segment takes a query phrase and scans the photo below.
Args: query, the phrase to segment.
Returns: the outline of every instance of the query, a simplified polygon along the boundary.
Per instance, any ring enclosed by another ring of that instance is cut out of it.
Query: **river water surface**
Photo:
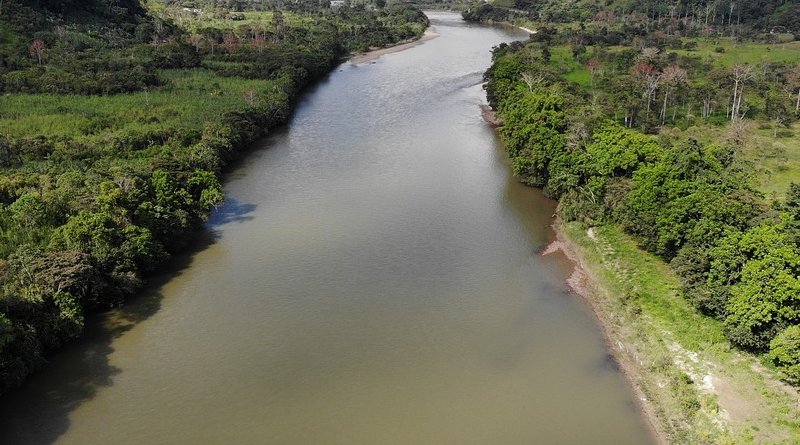
[[[208,241],[151,291],[89,329],[87,339],[55,355],[48,366],[23,387],[0,399],[0,442],[35,444],[576,444],[643,444],[653,442],[623,377],[614,366],[591,311],[564,287],[570,265],[559,255],[540,257],[537,252],[549,241],[554,203],[515,182],[491,128],[482,122],[479,107],[485,100],[480,84],[493,45],[526,37],[520,31],[463,24],[457,15],[431,13],[432,23],[441,36],[411,49],[360,65],[344,64],[304,97],[288,129],[266,138],[227,179],[226,201],[208,222]]]

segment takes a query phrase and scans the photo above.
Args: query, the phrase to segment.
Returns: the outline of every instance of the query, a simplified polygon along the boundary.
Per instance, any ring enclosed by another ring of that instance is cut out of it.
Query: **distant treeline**
[[[562,23],[583,22],[596,19],[633,25],[643,24],[652,29],[680,29],[706,33],[726,31],[733,27],[764,32],[779,31],[800,33],[800,6],[797,2],[782,0],[759,0],[755,1],[715,0],[708,1],[698,0],[648,0],[644,1],[616,0],[601,2],[586,0],[567,2],[556,0],[496,0],[490,3],[473,3],[464,18],[473,21],[509,21],[515,18],[523,18],[544,23]]]
[[[0,92],[22,95],[4,97],[8,103],[26,103],[37,110],[1,108],[0,120],[24,116],[27,122],[52,122],[52,126],[62,125],[52,114],[69,113],[89,95],[115,95],[102,103],[117,103],[120,116],[82,111],[80,128],[67,124],[45,135],[25,134],[22,123],[0,136],[0,391],[13,387],[44,363],[47,352],[80,335],[88,311],[117,305],[141,288],[143,278],[184,246],[222,197],[219,175],[224,166],[253,141],[287,120],[301,90],[328,72],[351,50],[390,44],[422,33],[429,23],[423,13],[411,7],[397,6],[378,11],[347,7],[320,15],[302,26],[289,24],[277,10],[267,25],[233,29],[209,29],[190,34],[170,22],[152,17],[134,0],[26,1],[0,0]],[[174,108],[148,109],[151,94],[186,102],[199,113],[217,96],[237,104],[202,124],[193,124],[190,116],[175,116]],[[219,85],[224,78],[232,85],[261,85],[260,89],[244,87],[239,99]],[[127,116],[139,116],[140,121],[117,131]],[[209,79],[199,85],[178,79]]]
[[[609,96],[600,101],[585,89],[564,79],[542,54],[542,46],[534,41],[496,47],[493,66],[486,74],[488,97],[504,123],[499,130],[516,172],[524,183],[543,188],[549,195],[560,200],[558,213],[565,221],[578,220],[591,224],[617,223],[635,237],[643,248],[664,258],[681,277],[685,297],[704,313],[723,321],[727,336],[734,345],[754,352],[766,352],[792,383],[800,383],[800,185],[792,183],[785,200],[768,204],[752,186],[752,166],[740,159],[738,143],[702,143],[693,139],[649,136],[625,125],[630,117],[611,111],[625,100]],[[635,67],[646,62],[640,58],[657,55],[638,51],[619,72],[618,76],[637,76]],[[656,87],[661,99],[676,92],[668,83]],[[658,120],[669,119],[669,107],[652,105],[652,115],[664,110]],[[648,97],[637,94],[631,96],[644,111]],[[731,80],[737,75],[733,67],[723,76]],[[797,119],[797,112],[792,109],[783,111]],[[733,116],[734,125],[742,119]],[[668,66],[656,70],[663,74]],[[722,82],[722,74],[714,80]]]

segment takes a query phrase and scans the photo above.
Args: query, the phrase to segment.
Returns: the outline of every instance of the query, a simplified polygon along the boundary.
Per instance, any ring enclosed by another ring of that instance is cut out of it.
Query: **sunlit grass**
[[[759,188],[768,199],[784,199],[790,183],[795,182],[800,183],[800,122],[788,129],[778,128],[778,137],[774,137],[774,130],[768,128],[760,129],[753,134],[752,141],[745,153],[746,156],[760,166]]]
[[[121,95],[103,96],[34,94],[7,95],[0,96],[0,134],[15,137],[53,136],[84,137],[88,139],[103,139],[126,132],[142,132],[163,129],[180,129],[201,128],[204,123],[218,118],[222,113],[246,107],[244,96],[245,91],[268,92],[275,83],[267,80],[252,80],[219,76],[206,69],[166,70],[160,75],[168,81],[168,85],[153,90]]]
[[[585,88],[589,88],[591,84],[591,76],[589,70],[583,65],[573,58],[571,48],[566,45],[559,45],[549,47],[551,54],[551,59],[550,64],[561,72],[565,79],[569,81],[574,82]]]
[[[800,42],[796,41],[785,43],[736,42],[727,38],[685,38],[683,42],[693,42],[698,45],[694,50],[676,49],[668,49],[667,52],[674,52],[682,55],[698,57],[705,61],[709,61],[718,66],[728,67],[738,63],[744,63],[757,64],[761,62],[797,62],[800,58]],[[718,48],[723,51],[718,53]]]

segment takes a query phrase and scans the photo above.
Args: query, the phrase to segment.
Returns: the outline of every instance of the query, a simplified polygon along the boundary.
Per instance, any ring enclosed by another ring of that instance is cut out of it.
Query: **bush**
[[[769,358],[785,376],[787,381],[793,384],[800,384],[800,326],[796,325],[785,329],[770,342]]]

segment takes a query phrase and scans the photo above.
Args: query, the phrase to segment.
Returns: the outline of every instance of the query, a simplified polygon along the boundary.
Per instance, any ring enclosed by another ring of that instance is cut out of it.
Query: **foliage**
[[[800,326],[794,325],[785,329],[772,340],[770,344],[770,351],[768,355],[777,367],[783,371],[788,381],[794,384],[800,383]]]

